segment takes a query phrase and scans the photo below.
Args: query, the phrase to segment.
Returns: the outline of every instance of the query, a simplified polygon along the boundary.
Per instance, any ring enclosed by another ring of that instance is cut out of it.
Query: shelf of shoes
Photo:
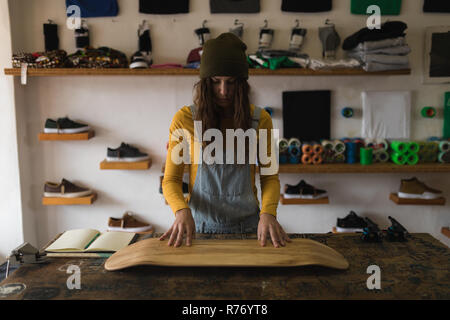
[[[436,199],[411,199],[399,198],[397,194],[395,193],[391,193],[389,197],[391,201],[392,201],[398,205],[439,205],[444,206],[446,202],[446,200],[444,197],[440,197]]]
[[[284,198],[284,195],[280,195],[280,203],[284,205],[314,205],[325,204],[329,204],[329,199],[328,197],[317,199],[290,199]]]
[[[173,76],[182,75],[198,75],[200,70],[185,68],[161,68],[137,69],[115,68],[106,69],[68,68],[29,68],[27,72],[27,77],[56,76],[105,76],[109,75],[114,76],[120,76],[131,75],[129,76],[144,75],[148,76],[169,75]],[[411,75],[411,69],[390,71],[372,72],[367,72],[362,69],[344,69],[322,70],[316,70],[300,68],[283,68],[278,70],[262,69],[250,69],[248,74],[256,76],[260,75],[265,76],[275,75],[280,76],[284,75],[289,76],[351,76],[379,75],[383,76],[390,75]],[[21,76],[21,68],[4,68],[5,75],[17,76]]]
[[[84,140],[88,140],[94,137],[95,135],[95,131],[90,131],[81,133],[69,134],[44,133],[39,133],[38,137],[39,141],[67,141]]]
[[[441,231],[443,235],[444,234],[446,237],[450,238],[450,228],[448,227],[443,227]]]
[[[47,197],[43,197],[42,200],[42,204],[47,206],[64,205],[91,205],[97,199],[97,195],[96,193],[92,193],[91,195],[85,197],[73,198],[67,198]]]
[[[147,160],[138,162],[109,162],[105,160],[100,163],[100,169],[103,170],[147,170],[151,167],[152,161],[151,159]]]

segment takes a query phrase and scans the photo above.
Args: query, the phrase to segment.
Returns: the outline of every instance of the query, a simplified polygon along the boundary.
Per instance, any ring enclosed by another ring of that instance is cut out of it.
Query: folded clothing
[[[426,12],[436,13],[445,12],[450,12],[450,1],[446,0],[425,0],[424,2],[423,11]]]
[[[210,9],[211,13],[260,13],[260,0],[210,0]]]
[[[376,5],[380,7],[382,15],[399,15],[401,10],[402,0],[351,0],[351,14],[360,14],[367,15],[367,8],[372,5]]]
[[[169,0],[171,1],[163,0],[139,0],[139,12],[149,14],[174,14],[189,13],[189,0]]]
[[[367,54],[372,54],[393,55],[400,55],[400,56],[409,54],[411,52],[411,48],[406,44],[404,45],[396,46],[394,47],[378,48],[371,50],[362,50],[356,49],[348,51],[347,52],[348,55],[357,58]],[[403,38],[399,38],[403,40],[405,39]],[[362,49],[365,46],[361,46]]]
[[[410,68],[410,64],[409,63],[403,64],[389,64],[373,62],[368,62],[363,65],[363,69],[368,72],[386,71],[393,70],[405,70]]]
[[[87,48],[83,50],[79,50],[73,54],[72,54],[67,57],[67,67],[80,68],[128,68],[128,61],[127,56],[123,53],[117,50],[107,47],[101,47],[97,49],[93,48]]]
[[[407,24],[403,22],[399,21],[388,21],[381,25],[381,29],[374,29],[364,28],[355,33],[344,40],[343,47],[344,50],[351,50],[358,46],[361,43],[371,41],[375,41],[396,38],[405,36],[404,32],[407,28]]]
[[[282,0],[282,6],[281,10],[287,12],[322,12],[331,11],[332,7],[332,0],[317,0],[313,1],[293,0]]]
[[[22,63],[26,63],[28,68],[54,68],[63,67],[66,60],[67,53],[63,50],[55,50],[51,51],[44,52],[26,53],[19,53],[13,55],[12,60],[13,68],[21,68]]]

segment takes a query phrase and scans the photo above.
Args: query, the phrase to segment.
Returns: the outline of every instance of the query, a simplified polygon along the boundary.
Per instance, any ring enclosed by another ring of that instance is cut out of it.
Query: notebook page
[[[74,230],[70,230],[65,232],[53,243],[45,251],[52,252],[78,251],[84,251],[84,248],[99,234],[99,230],[89,229],[78,229]]]
[[[87,252],[91,251],[92,252],[98,251],[100,252],[117,251],[129,245],[129,244],[135,235],[135,233],[121,232],[105,232],[96,239],[85,251]]]

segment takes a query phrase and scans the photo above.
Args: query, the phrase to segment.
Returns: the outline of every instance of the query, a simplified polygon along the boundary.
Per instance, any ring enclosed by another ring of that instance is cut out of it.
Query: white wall
[[[19,138],[19,145],[23,206],[26,228],[35,228],[39,245],[43,244],[59,232],[72,228],[91,227],[104,230],[109,216],[120,217],[125,210],[132,210],[156,226],[158,232],[166,230],[173,221],[173,216],[158,193],[161,165],[165,158],[165,147],[170,122],[177,109],[192,102],[192,87],[198,78],[192,76],[174,77],[73,77],[30,78],[28,86],[22,87],[17,78],[15,83]],[[191,13],[186,15],[158,16],[138,14],[138,0],[119,1],[120,13],[119,17],[89,19],[93,46],[110,46],[131,55],[137,48],[136,28],[145,17],[151,24],[155,63],[175,62],[184,63],[189,51],[197,46],[198,42],[193,32],[207,18],[214,37],[231,27],[236,17],[246,24],[244,40],[249,45],[249,53],[256,50],[259,28],[267,18],[270,26],[276,29],[274,48],[283,49],[287,47],[290,29],[298,17],[309,32],[303,51],[319,58],[321,50],[317,29],[327,17],[334,21],[343,39],[366,25],[364,17],[350,15],[349,1],[337,0],[331,13],[307,14],[289,14],[280,12],[281,0],[262,0],[262,13],[252,15],[210,15],[207,0],[191,0]],[[421,13],[421,1],[405,1],[402,16],[389,18],[405,21],[409,26],[407,39],[413,50],[411,57],[413,73],[409,76],[372,77],[250,77],[253,103],[262,106],[275,107],[274,125],[282,130],[281,107],[281,93],[285,90],[329,89],[333,91],[332,108],[332,136],[337,137],[360,135],[361,119],[344,120],[338,115],[343,106],[361,107],[360,95],[362,90],[411,90],[413,94],[413,110],[412,137],[417,139],[442,135],[442,119],[424,120],[417,116],[424,105],[433,105],[442,109],[444,92],[450,90],[450,85],[424,86],[421,82],[424,36],[424,27],[447,24],[449,15]],[[395,216],[410,232],[428,232],[448,245],[450,241],[440,234],[440,227],[449,225],[449,205],[442,207],[403,207],[394,205],[388,198],[389,192],[397,189],[401,179],[411,175],[393,174],[332,174],[328,175],[281,175],[281,183],[296,183],[301,177],[319,187],[326,188],[331,195],[331,204],[327,206],[279,206],[279,219],[288,232],[329,232],[338,217],[344,217],[351,210],[371,218],[382,227],[389,226],[387,215]],[[73,32],[65,28],[65,12],[64,1],[56,0],[10,0],[14,50],[33,51],[43,49],[42,24],[49,18],[59,24],[60,46],[70,53],[74,51]],[[40,204],[44,181],[58,181],[63,177],[93,188],[98,192],[99,198],[93,206],[71,207],[45,207]],[[38,142],[37,137],[47,117],[54,118],[67,115],[90,124],[96,129],[96,138],[86,142]],[[99,164],[105,157],[107,147],[117,147],[123,141],[133,144],[152,154],[153,166],[149,171],[139,172],[115,171],[99,171]],[[450,181],[448,174],[418,174],[428,185],[443,189],[449,197]]]
[[[22,222],[19,171],[18,161],[17,140],[15,107],[14,98],[14,88],[13,79],[0,74],[0,172],[0,217],[1,221],[0,226],[0,264],[4,262],[6,257],[10,251],[23,242]],[[0,51],[0,69],[10,66],[11,52],[11,37],[8,4],[8,0],[0,0],[0,43],[2,43],[2,48]]]

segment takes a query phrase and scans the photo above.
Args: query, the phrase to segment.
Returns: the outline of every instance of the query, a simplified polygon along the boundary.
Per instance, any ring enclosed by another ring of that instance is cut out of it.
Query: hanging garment
[[[281,10],[287,12],[324,12],[332,10],[332,0],[316,0],[312,1],[306,0],[308,1],[302,0],[282,0],[282,6]]]
[[[251,164],[243,164],[239,165],[233,164],[213,164],[209,165],[202,161],[198,166],[194,185],[189,202],[189,206],[193,213],[197,233],[256,233],[259,220],[259,215],[260,209],[252,187],[251,170]],[[262,109],[256,106],[252,118],[252,128],[257,130]],[[194,116],[196,110],[195,106],[191,106],[191,111]],[[226,156],[224,153],[224,160]]]
[[[323,139],[330,140],[330,119],[331,91],[289,91],[283,93],[283,121],[284,133],[283,137],[287,139],[293,138],[297,138],[301,141],[320,141]]]
[[[407,28],[407,24],[403,22],[399,21],[389,21],[381,25],[381,29],[375,29],[371,30],[366,27],[362,29],[345,39],[343,45],[343,50],[351,50],[358,46],[360,43],[391,39],[402,37],[404,37],[404,32]],[[393,46],[394,44],[385,46]]]
[[[399,15],[401,10],[402,0],[351,0],[351,14],[360,14],[364,15],[368,14],[367,12],[367,8],[372,5],[376,5],[380,7],[382,15]]]
[[[117,0],[94,0],[96,1],[88,0],[66,0],[66,6],[67,8],[73,5],[79,6],[81,11],[81,17],[83,18],[104,17],[117,16],[119,9],[118,5]],[[74,14],[69,12],[68,16],[72,16]]]
[[[169,0],[171,1],[163,0],[139,0],[139,12],[149,14],[176,14],[189,13],[189,0]]]
[[[423,10],[424,12],[437,13],[450,13],[450,1],[446,0],[425,0],[424,3]]]
[[[429,77],[450,77],[450,32],[444,32],[440,33],[432,33],[432,45],[430,55],[430,66]]]
[[[375,139],[379,138],[388,139],[410,139],[411,95],[410,91],[372,91],[372,92],[362,92],[363,112],[362,135],[364,138]]]
[[[210,0],[210,9],[211,13],[260,13],[260,0]]]

